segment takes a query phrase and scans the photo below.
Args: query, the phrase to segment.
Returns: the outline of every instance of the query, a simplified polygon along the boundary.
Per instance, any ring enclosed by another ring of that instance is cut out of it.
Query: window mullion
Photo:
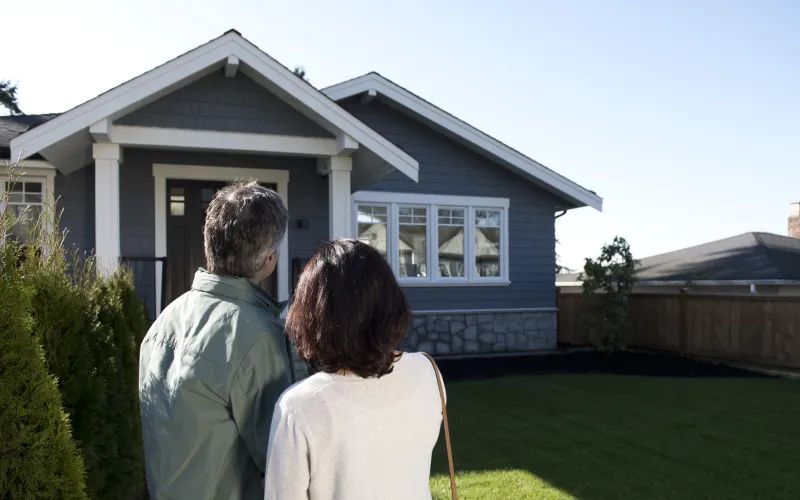
[[[467,219],[465,221],[465,244],[466,274],[467,278],[470,282],[475,279],[475,251],[474,244],[475,240],[474,233],[474,207],[470,206],[466,210]]]
[[[388,212],[389,216],[387,220],[389,225],[387,231],[391,236],[386,244],[391,246],[391,257],[389,260],[394,273],[399,279],[399,213],[397,203],[392,203]]]
[[[428,208],[429,212],[427,221],[428,223],[428,236],[429,240],[428,249],[429,254],[428,259],[429,266],[428,275],[429,279],[433,281],[437,280],[439,271],[438,263],[439,257],[438,252],[439,248],[438,237],[438,206],[432,203]]]

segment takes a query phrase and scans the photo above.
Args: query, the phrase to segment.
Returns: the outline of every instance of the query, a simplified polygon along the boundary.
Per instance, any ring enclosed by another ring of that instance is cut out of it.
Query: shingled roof
[[[800,280],[800,239],[763,232],[752,232],[700,245],[642,259],[637,274],[639,281],[666,281],[679,282],[702,281],[733,281]],[[561,283],[578,281],[579,274],[557,275],[557,282]]]
[[[53,118],[59,114],[56,113],[49,113],[51,114],[0,116],[0,160],[10,159],[10,141],[15,137]],[[34,155],[31,159],[41,159],[40,155]]]

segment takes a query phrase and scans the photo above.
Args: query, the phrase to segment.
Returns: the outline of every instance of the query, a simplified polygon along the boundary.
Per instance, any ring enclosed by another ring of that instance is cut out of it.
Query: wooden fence
[[[631,298],[631,318],[632,328],[630,346],[635,347],[781,367],[800,368],[800,297],[691,295],[633,294]],[[582,296],[578,294],[560,294],[558,298],[558,343],[578,346],[591,345],[591,340],[582,327]]]

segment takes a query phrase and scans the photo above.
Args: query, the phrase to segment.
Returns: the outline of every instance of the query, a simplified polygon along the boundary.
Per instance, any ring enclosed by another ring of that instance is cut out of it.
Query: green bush
[[[0,245],[0,493],[3,499],[84,499],[84,463],[72,436],[69,420],[63,409],[56,381],[47,371],[43,349],[32,332],[31,305],[33,290],[18,264],[20,253],[18,245],[7,237]],[[12,222],[9,215],[0,214],[0,237],[7,234]]]
[[[109,278],[100,277],[95,269],[93,258],[75,255],[64,250],[60,233],[56,230],[51,232],[37,232],[34,244],[29,245],[22,268],[32,289],[32,308],[33,330],[43,346],[49,370],[58,378],[65,409],[69,412],[74,434],[85,461],[87,494],[90,499],[139,499],[144,487],[143,450],[138,402],[138,347],[149,325],[143,304],[138,300],[130,273],[122,268]],[[58,218],[52,216],[54,211],[46,209],[44,217],[50,216],[49,227],[58,228]]]

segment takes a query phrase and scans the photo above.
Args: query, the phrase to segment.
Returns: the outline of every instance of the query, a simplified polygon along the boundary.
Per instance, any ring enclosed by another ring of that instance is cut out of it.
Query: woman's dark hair
[[[396,348],[404,337],[409,325],[410,315],[409,307],[388,263],[377,250],[366,244],[352,239],[342,239],[322,244],[302,271],[287,318],[286,329],[289,336],[296,344],[299,355],[313,370],[331,373],[347,370],[363,377],[380,377],[391,372]]]

